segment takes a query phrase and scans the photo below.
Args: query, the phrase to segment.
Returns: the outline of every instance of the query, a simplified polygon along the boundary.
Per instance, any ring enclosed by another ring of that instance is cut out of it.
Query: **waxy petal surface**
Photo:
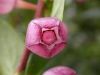
[[[0,0],[0,14],[3,15],[1,14],[6,14],[10,12],[15,6],[16,4],[16,0]]]
[[[77,75],[75,71],[72,69],[68,67],[62,66],[58,66],[53,68],[52,68],[43,73],[43,75]]]
[[[61,52],[64,48],[66,44],[68,37],[68,31],[64,23],[59,20],[55,18],[49,17],[45,17],[47,18],[41,18],[35,19],[30,22],[27,30],[26,41],[26,47],[34,53],[44,58],[50,58],[56,55]]]

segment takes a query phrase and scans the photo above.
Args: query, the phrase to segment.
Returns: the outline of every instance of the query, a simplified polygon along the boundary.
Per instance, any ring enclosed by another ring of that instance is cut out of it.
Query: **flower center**
[[[56,41],[57,40],[55,32],[52,30],[46,30],[48,31],[44,31],[42,36],[42,40],[45,44],[50,45]]]

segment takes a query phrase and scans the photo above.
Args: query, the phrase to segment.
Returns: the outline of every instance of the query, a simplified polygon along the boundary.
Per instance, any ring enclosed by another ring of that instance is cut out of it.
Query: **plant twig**
[[[42,12],[44,5],[44,0],[38,0],[38,1],[37,5],[33,5],[32,3],[32,6],[29,2],[29,4],[25,2],[20,0],[19,3],[20,4],[16,7],[23,8],[21,7],[26,8],[30,9],[29,8],[31,9],[31,8],[34,9],[35,9],[35,18],[38,18],[42,16]],[[31,52],[26,48],[25,49],[20,61],[15,74],[13,75],[18,75],[24,70],[25,70],[28,59]],[[26,6],[25,7],[25,5],[26,5]],[[30,7],[28,7],[28,6],[29,6]],[[33,7],[34,8],[32,8],[32,7]]]
[[[44,7],[45,1],[43,0],[38,0],[38,1],[35,13],[35,18],[38,18],[42,16],[42,11]]]
[[[21,71],[25,70],[26,66],[30,53],[30,52],[26,47],[22,55],[19,63],[17,67],[16,74],[14,75],[20,75],[17,73],[23,72]]]
[[[17,0],[16,7],[17,8],[23,9],[36,10],[36,5],[32,3],[27,2],[22,0]]]

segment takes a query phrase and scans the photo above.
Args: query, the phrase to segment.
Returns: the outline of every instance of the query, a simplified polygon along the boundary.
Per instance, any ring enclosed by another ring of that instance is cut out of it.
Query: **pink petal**
[[[41,28],[37,25],[32,22],[31,22],[28,27],[26,37],[26,45],[32,45],[40,43],[41,37]]]
[[[42,39],[42,40],[45,44],[50,45],[54,43],[57,39],[54,31],[52,30],[46,30],[48,31],[44,31],[41,39]]]
[[[35,23],[39,25],[43,28],[51,28],[57,26],[59,26],[59,20],[58,20],[55,18],[45,17],[47,18],[41,18],[34,20],[34,24]]]
[[[64,43],[59,43],[61,44],[56,44],[54,48],[51,50],[50,55],[52,57],[56,55],[61,52],[64,48],[66,44]]]
[[[43,75],[76,75],[76,72],[72,69],[68,67],[62,66],[58,66],[53,68],[52,68],[43,73]]]
[[[65,24],[61,22],[60,25],[59,30],[60,32],[59,33],[63,40],[64,41],[68,42],[67,41],[66,39],[68,39],[68,29]]]
[[[16,4],[16,0],[0,0],[0,14],[7,14],[8,13],[14,8]]]
[[[41,44],[37,44],[39,45],[33,45],[28,47],[28,46],[26,47],[32,51],[30,52],[32,52],[40,56],[41,57],[46,58],[50,58],[49,53],[49,51],[45,48],[46,47]]]

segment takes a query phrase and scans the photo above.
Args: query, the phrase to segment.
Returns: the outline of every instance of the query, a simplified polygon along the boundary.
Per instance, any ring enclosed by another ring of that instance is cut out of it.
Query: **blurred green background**
[[[29,59],[27,67],[23,75],[42,75],[43,71],[44,71],[49,68],[52,67],[59,65],[65,65],[70,67],[76,70],[78,74],[79,75],[100,75],[100,0],[69,0],[69,1],[71,4],[69,6],[67,0],[64,1],[66,1],[65,4],[64,15],[63,13],[64,18],[63,20],[67,25],[69,28],[69,38],[68,43],[66,46],[66,47],[63,52],[51,59],[47,60],[37,56],[38,55],[31,54],[30,58]],[[12,12],[7,15],[0,15],[0,75],[12,75],[17,64],[24,47],[24,43],[26,31],[28,24],[33,18],[34,14],[34,11],[29,10],[15,9]],[[44,14],[42,15],[46,16],[49,16],[51,12],[52,6],[52,0],[47,0],[45,5]],[[27,1],[36,3],[36,0],[27,0]]]

